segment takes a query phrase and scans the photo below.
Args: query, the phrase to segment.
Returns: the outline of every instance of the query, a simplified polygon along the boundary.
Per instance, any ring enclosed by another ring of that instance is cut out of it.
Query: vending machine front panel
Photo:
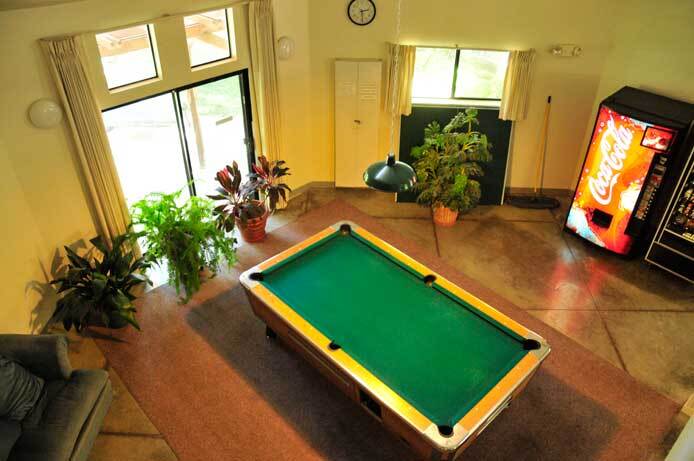
[[[671,129],[638,120],[605,105],[601,105],[590,144],[565,225],[566,229],[591,242],[610,251],[624,255],[628,254],[647,216],[650,205],[666,171],[669,149],[673,144],[676,132]]]

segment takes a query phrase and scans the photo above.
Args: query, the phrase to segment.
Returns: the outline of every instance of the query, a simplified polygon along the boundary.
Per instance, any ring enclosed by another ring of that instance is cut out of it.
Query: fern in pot
[[[417,175],[417,184],[415,188],[418,203],[432,208],[435,223],[444,226],[453,226],[459,214],[467,213],[478,204],[481,196],[480,182],[476,179],[484,174],[482,164],[490,162],[492,158],[490,151],[491,145],[485,135],[472,128],[478,124],[476,108],[469,108],[459,113],[443,128],[435,120],[424,129],[424,143],[412,149],[411,154],[415,160],[413,166]]]
[[[216,194],[208,196],[218,203],[214,211],[219,229],[230,234],[237,226],[244,240],[249,243],[263,240],[266,235],[265,229],[268,216],[276,211],[279,204],[287,201],[287,193],[291,191],[290,187],[282,182],[282,178],[290,174],[285,161],[279,160],[271,163],[265,156],[260,156],[257,162],[251,167],[253,171],[246,182],[242,182],[242,175],[236,161],[217,172],[215,179],[219,183]]]
[[[223,264],[233,265],[236,260],[234,244],[235,240],[226,236],[223,230],[217,227],[213,212],[213,202],[206,198],[193,196],[180,205],[182,190],[174,193],[152,193],[132,206],[133,223],[141,228],[146,240],[145,245],[150,259],[159,264],[166,261],[169,283],[175,287],[178,296],[183,289],[184,294],[181,298],[182,303],[188,302],[193,294],[199,290],[203,279],[203,270],[208,269],[215,275]]]
[[[68,332],[73,326],[79,332],[89,325],[104,326],[115,329],[124,327],[129,324],[140,331],[140,327],[135,317],[136,309],[132,302],[137,298],[134,291],[144,283],[152,284],[144,272],[151,267],[146,256],[136,258],[130,246],[139,234],[127,233],[114,238],[109,246],[100,236],[90,240],[94,248],[84,257],[80,256],[68,247],[64,247],[69,262],[64,269],[65,275],[50,282],[58,288],[57,292],[62,295],[58,301],[50,323],[61,323]]]

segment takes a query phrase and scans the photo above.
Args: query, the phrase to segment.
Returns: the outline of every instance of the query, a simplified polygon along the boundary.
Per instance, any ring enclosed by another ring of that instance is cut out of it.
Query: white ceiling
[[[46,6],[74,2],[83,0],[0,0],[0,11],[7,10],[26,8],[33,8]]]

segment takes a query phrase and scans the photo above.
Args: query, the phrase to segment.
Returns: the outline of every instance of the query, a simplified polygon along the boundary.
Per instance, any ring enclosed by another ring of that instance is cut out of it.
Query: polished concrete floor
[[[644,383],[684,405],[694,392],[694,287],[638,261],[627,261],[604,253],[561,231],[567,200],[559,210],[527,210],[506,206],[479,206],[451,228],[440,228],[432,224],[429,211],[414,204],[395,204],[392,195],[363,190],[313,189],[294,199],[287,208],[273,216],[268,225],[270,230],[291,222],[309,210],[339,197],[434,252],[461,271],[500,294]],[[73,359],[77,366],[96,366],[108,369],[113,378],[116,397],[90,459],[100,461],[121,459],[138,460],[166,461],[177,458],[140,408],[90,339],[72,336]],[[672,434],[664,443],[662,452],[653,454],[652,459],[662,459],[667,446],[673,442]],[[673,425],[673,436],[687,419],[682,416]],[[687,411],[694,412],[694,404],[689,403]]]

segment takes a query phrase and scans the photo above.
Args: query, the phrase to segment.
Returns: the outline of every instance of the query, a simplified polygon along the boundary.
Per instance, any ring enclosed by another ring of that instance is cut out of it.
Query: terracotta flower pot
[[[444,206],[439,206],[433,208],[433,219],[435,224],[444,227],[451,227],[455,224],[458,215],[458,211],[453,210]]]
[[[266,206],[262,205],[264,212],[262,216],[257,218],[248,219],[244,224],[240,218],[235,217],[236,225],[239,229],[242,237],[245,242],[250,243],[262,241],[266,235],[266,224],[269,213]]]

